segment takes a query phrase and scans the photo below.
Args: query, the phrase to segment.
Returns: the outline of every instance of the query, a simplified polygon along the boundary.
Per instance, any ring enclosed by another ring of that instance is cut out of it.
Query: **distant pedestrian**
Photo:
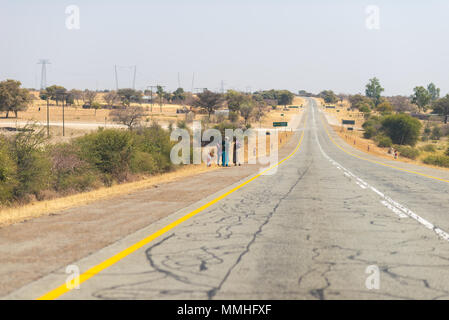
[[[217,148],[217,165],[220,165],[220,159],[222,155],[222,144],[221,142],[217,142],[216,146]]]
[[[212,149],[208,152],[207,159],[207,167],[211,167],[212,160],[214,156],[214,150]]]
[[[394,155],[394,159],[397,159],[398,155],[398,151],[396,150],[395,149]]]
[[[233,140],[234,141],[233,144],[233,163],[235,167],[237,164],[237,142],[235,136]]]
[[[229,147],[230,149],[229,137],[227,137],[223,140],[222,145],[222,166],[224,166],[228,167],[229,165]]]

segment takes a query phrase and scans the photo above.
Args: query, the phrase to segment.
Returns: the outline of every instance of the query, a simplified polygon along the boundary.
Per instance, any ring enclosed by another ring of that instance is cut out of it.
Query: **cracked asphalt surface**
[[[449,299],[449,241],[413,217],[417,215],[444,231],[449,231],[448,183],[381,166],[348,155],[334,145],[325,130],[322,112],[315,100],[309,99],[306,114],[296,135],[296,140],[304,130],[304,137],[298,152],[279,166],[275,174],[260,177],[80,285],[80,289],[63,294],[62,299]],[[195,204],[109,246],[75,263],[84,271],[129,246],[200,204]],[[63,268],[12,293],[6,298],[36,297],[63,283],[67,276]],[[367,267],[373,265],[379,268],[379,289],[366,288]],[[392,161],[394,165],[449,179],[446,172]],[[363,154],[343,143],[333,132],[328,131],[335,141],[355,154]]]

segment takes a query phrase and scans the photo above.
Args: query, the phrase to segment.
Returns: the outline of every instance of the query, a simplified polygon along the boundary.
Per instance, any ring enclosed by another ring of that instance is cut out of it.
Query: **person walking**
[[[229,165],[229,149],[230,145],[229,141],[229,137],[227,137],[223,140],[222,147],[222,166],[224,166],[228,167]]]
[[[216,145],[217,149],[217,164],[219,167],[220,163],[220,159],[222,156],[222,144],[219,140]]]
[[[236,137],[234,137],[233,140],[233,163],[235,167],[237,164],[237,144]]]

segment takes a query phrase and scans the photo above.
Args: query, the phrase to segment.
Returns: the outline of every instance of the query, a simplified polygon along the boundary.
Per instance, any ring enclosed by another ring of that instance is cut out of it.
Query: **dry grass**
[[[118,196],[131,193],[136,191],[154,186],[161,183],[165,183],[175,181],[179,179],[196,175],[221,168],[215,165],[209,168],[204,164],[199,165],[191,165],[180,167],[175,171],[155,176],[147,177],[138,181],[120,184],[109,187],[103,187],[99,189],[56,199],[34,202],[26,205],[8,208],[0,210],[0,227],[24,221],[41,216],[53,214],[67,209]],[[279,148],[285,145],[293,134],[292,132],[279,132],[278,139]],[[266,143],[268,151],[270,146],[270,138],[268,135]],[[245,147],[245,160],[247,163],[248,155]]]
[[[109,187],[105,187],[95,190],[55,199],[37,202],[18,207],[7,208],[0,211],[0,226],[3,226],[41,216],[46,215],[63,210],[87,204],[92,202],[130,193],[157,185],[157,184],[175,181],[182,178],[195,175],[218,168],[208,168],[204,165],[190,165],[179,168],[178,170],[160,175],[148,177],[138,181],[120,184]]]

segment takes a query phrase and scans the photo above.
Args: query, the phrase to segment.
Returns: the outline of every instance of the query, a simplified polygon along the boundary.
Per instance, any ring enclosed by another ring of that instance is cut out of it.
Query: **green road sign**
[[[287,108],[300,108],[297,106],[290,106]]]
[[[355,120],[348,120],[342,119],[342,123],[343,125],[346,124],[351,125],[355,125]]]
[[[287,127],[288,122],[273,122],[273,127]]]

